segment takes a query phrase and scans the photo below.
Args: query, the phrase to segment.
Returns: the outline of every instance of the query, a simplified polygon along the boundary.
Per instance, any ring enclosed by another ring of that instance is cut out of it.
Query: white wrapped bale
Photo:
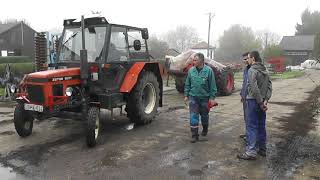
[[[169,59],[170,65],[170,70],[177,71],[178,71],[182,70],[188,66],[188,65],[193,63],[193,59],[196,53],[197,52],[191,51],[193,50],[189,50],[187,51],[182,53],[177,56],[166,56],[166,59]],[[219,70],[224,69],[222,68],[226,67],[226,66],[218,62],[211,59],[205,58],[205,62],[213,66]]]

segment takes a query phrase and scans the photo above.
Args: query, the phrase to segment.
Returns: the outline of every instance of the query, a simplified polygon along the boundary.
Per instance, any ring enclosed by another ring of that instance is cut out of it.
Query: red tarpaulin
[[[279,57],[270,58],[270,59],[266,61],[270,64],[271,64],[274,70],[274,72],[284,72],[285,70],[285,57],[281,56]]]

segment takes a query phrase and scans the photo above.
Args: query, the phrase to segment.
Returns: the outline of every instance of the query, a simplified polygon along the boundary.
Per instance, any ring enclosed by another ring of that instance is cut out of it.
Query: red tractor
[[[155,116],[158,108],[162,106],[162,96],[163,92],[162,77],[163,69],[157,61],[150,59],[147,42],[149,36],[147,28],[140,28],[122,25],[111,24],[103,17],[86,18],[82,17],[81,20],[72,19],[64,20],[64,29],[59,44],[59,48],[57,54],[57,62],[50,64],[50,70],[42,71],[29,74],[23,80],[17,99],[18,103],[14,112],[14,123],[17,133],[22,137],[29,136],[32,132],[34,118],[42,120],[59,114],[60,111],[69,111],[82,113],[83,119],[87,121],[86,143],[90,147],[95,146],[100,137],[101,126],[100,113],[101,108],[110,110],[112,114],[114,108],[120,108],[124,107],[131,122],[139,124],[147,124],[151,122]]]
[[[166,65],[168,70],[168,74],[174,77],[175,81],[176,90],[180,93],[184,93],[184,85],[186,77],[187,77],[188,71],[193,65],[192,63],[192,59],[195,53],[196,52],[194,52],[190,50],[175,56],[166,56]],[[209,59],[205,58],[205,64],[212,68],[213,72],[214,72],[216,85],[217,85],[218,95],[231,95],[234,89],[234,74],[232,69],[228,66],[226,66],[216,61]]]

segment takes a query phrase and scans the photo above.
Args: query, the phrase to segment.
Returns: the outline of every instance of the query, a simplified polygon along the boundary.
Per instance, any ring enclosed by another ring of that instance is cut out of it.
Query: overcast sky
[[[241,24],[250,27],[255,31],[267,29],[280,35],[294,35],[296,22],[300,22],[301,13],[308,7],[311,10],[320,10],[320,0],[257,0],[186,0],[182,1],[166,0],[99,0],[80,1],[68,0],[58,0],[50,1],[44,0],[40,1],[32,0],[23,1],[13,0],[2,0],[0,4],[1,8],[0,13],[0,20],[4,20],[9,18],[24,19],[30,23],[31,27],[37,31],[43,31],[62,28],[63,19],[78,18],[83,14],[90,14],[91,11],[99,11],[112,23],[129,25],[148,28],[150,34],[155,34],[159,36],[164,33],[175,28],[178,25],[190,25],[197,29],[200,38],[207,40],[208,24],[208,13],[211,12],[216,15],[212,20],[212,38],[217,39],[222,35],[224,30],[228,29],[232,24]]]

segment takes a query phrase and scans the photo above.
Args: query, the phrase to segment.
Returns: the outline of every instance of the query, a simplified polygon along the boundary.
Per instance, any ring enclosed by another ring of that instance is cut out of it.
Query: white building
[[[192,50],[196,52],[198,52],[204,54],[205,57],[212,59],[214,59],[214,53],[215,47],[211,46],[209,48],[209,56],[207,56],[208,52],[208,44],[204,41],[201,42],[197,44],[196,44],[190,48]]]

